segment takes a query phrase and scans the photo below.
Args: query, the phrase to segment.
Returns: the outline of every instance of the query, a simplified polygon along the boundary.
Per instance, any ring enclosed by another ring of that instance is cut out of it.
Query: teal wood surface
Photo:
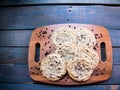
[[[37,5],[44,4],[97,4],[110,5],[108,4],[113,5],[119,5],[120,3],[120,1],[118,0],[19,0],[21,1],[13,0],[1,0],[0,3],[1,6],[8,5],[34,5],[39,4]]]
[[[34,81],[33,82],[29,75],[28,65],[14,65],[10,64],[12,65],[0,65],[0,83],[20,83],[18,84],[22,83],[26,84],[31,83],[36,83],[41,84],[43,83],[39,83]],[[98,85],[103,85],[110,84],[108,85],[116,84],[120,84],[120,78],[117,78],[120,76],[120,72],[119,71],[120,65],[113,65],[113,69],[111,78],[108,80],[102,82],[96,83],[96,85],[100,84]]]
[[[56,86],[52,85],[40,84],[1,84],[0,86],[2,90],[27,90],[25,89],[34,90],[40,90],[38,89],[43,90],[54,90],[52,89],[57,90],[120,90],[120,85],[94,85],[80,86],[66,86],[68,87],[64,86]]]
[[[67,89],[76,90],[120,90],[120,71],[119,73],[120,65],[120,39],[119,41],[120,35],[120,0],[65,0],[32,0],[0,0],[0,90],[51,90],[55,89],[62,90],[69,90]],[[109,80],[102,82],[89,85],[77,86],[59,86],[40,83],[34,81],[30,78],[28,68],[28,52],[30,37],[33,30],[38,27],[48,25],[55,24],[59,24],[61,23],[76,23],[93,24],[100,25],[106,27],[109,31],[111,38],[113,50],[113,69],[111,78]]]
[[[54,24],[67,23],[77,23],[92,24],[101,25],[109,29],[120,29],[120,24],[119,26],[120,20],[120,7],[118,6],[108,6],[90,5],[72,5],[74,6],[68,5],[43,5],[39,6],[24,6],[6,7],[0,7],[0,19],[1,23],[0,25],[0,29],[33,29],[38,27],[41,26]]]

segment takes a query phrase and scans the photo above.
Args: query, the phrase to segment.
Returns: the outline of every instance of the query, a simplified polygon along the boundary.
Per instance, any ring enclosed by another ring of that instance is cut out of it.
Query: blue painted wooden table
[[[1,0],[0,3],[0,90],[16,90],[14,89],[21,90],[37,90],[35,89],[44,90],[50,90],[54,89],[61,90],[61,89],[66,90],[70,89],[73,90],[91,90],[89,89],[98,90],[120,90],[120,71],[119,73],[120,65],[120,39],[119,41],[120,35],[120,1],[118,0],[86,0],[69,0],[65,1],[61,0],[23,0],[19,1],[11,0]],[[31,80],[28,69],[28,52],[30,37],[33,30],[38,27],[46,25],[55,24],[60,24],[63,23],[76,23],[93,24],[100,25],[105,27],[109,30],[112,42],[113,52],[113,69],[111,78],[109,80],[102,82],[89,85],[79,86],[60,86],[52,85],[41,83],[36,82]]]

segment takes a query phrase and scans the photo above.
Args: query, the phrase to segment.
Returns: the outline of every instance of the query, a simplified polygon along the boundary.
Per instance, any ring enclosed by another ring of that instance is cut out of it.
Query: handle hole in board
[[[35,48],[35,62],[39,62],[40,56],[40,44],[38,43],[36,43]]]
[[[103,41],[100,45],[101,53],[101,59],[104,63],[106,60],[106,46],[104,42]]]

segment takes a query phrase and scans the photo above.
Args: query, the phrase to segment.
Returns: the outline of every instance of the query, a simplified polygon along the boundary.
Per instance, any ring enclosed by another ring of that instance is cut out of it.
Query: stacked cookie
[[[67,72],[71,78],[78,82],[87,81],[90,77],[92,74],[94,70],[97,66],[99,62],[99,57],[97,53],[93,50],[94,45],[95,47],[96,41],[96,40],[93,33],[89,30],[83,27],[74,29],[67,27],[62,27],[55,30],[55,31],[52,36],[52,43],[54,48],[56,49],[54,53],[52,54],[47,55],[42,61],[41,64],[41,69],[43,76],[47,78],[47,79],[52,81],[56,81],[62,78],[66,73],[67,70]]]

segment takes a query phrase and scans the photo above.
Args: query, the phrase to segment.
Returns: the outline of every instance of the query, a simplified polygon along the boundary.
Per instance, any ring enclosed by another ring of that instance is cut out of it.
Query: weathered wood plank
[[[28,48],[24,47],[26,48],[21,47],[23,48],[20,48],[16,47],[18,48],[10,47],[0,47],[0,64],[27,64],[28,62]]]
[[[19,2],[14,0],[1,0],[0,3],[1,6],[6,5],[27,5],[25,4],[29,5],[33,4],[31,5],[42,4],[106,4],[104,5],[109,4],[120,4],[120,1],[118,0],[98,0],[100,1],[96,0],[84,0],[86,1],[82,0],[74,0],[76,1],[72,0],[66,0],[68,1],[64,0],[65,1],[59,0],[20,0]]]
[[[0,84],[0,86],[1,90],[29,90],[27,89],[32,90],[57,90],[55,89],[60,90],[119,90],[120,89],[120,85],[93,85],[79,86],[68,86],[70,87],[63,86],[65,87],[61,86],[52,85],[44,84]]]
[[[0,47],[0,64],[27,64],[28,62],[28,47],[24,48],[22,47],[15,47],[17,48],[11,47]],[[120,64],[120,48],[113,48],[113,64]]]
[[[0,31],[0,46],[29,46],[30,39],[32,31],[33,30],[16,30],[14,31]]]
[[[26,65],[14,65],[10,64],[12,65],[0,65],[0,82],[10,82],[23,83],[32,82],[32,80],[29,75],[28,66]]]
[[[31,6],[25,7],[27,6],[19,7],[1,7],[0,10],[0,29],[28,29],[35,28],[40,26],[53,24],[66,23],[77,23],[94,24],[101,25],[107,27],[105,28],[114,29],[120,29],[120,7],[118,6],[114,7],[110,6],[77,6],[63,5],[57,6],[59,5],[44,5],[40,6]]]
[[[29,46],[30,38],[33,30],[17,30],[13,31],[9,30],[5,31],[4,30],[0,31],[0,46]],[[112,42],[112,46],[120,46],[120,39],[119,41],[120,35],[120,30],[109,30]]]
[[[7,82],[12,83],[32,83],[33,82],[30,77],[29,74],[28,70],[28,66],[26,65],[0,65],[0,83],[4,82],[5,83],[9,83]],[[120,65],[115,65],[113,66],[112,77],[108,80],[97,84],[120,84],[120,78],[117,78],[120,76],[120,72],[119,71]]]

